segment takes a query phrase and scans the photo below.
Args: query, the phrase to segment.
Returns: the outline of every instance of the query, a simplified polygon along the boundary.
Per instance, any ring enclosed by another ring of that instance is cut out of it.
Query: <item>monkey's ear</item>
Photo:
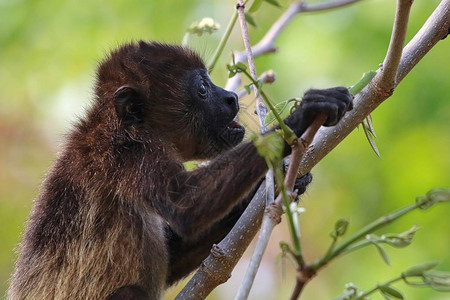
[[[144,102],[143,98],[136,88],[129,86],[121,86],[114,94],[114,104],[117,115],[123,124],[127,125],[138,124],[144,122]]]

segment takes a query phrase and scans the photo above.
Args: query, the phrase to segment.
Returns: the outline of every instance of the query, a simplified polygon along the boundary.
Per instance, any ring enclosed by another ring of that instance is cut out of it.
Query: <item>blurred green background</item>
[[[158,1],[118,1],[0,0],[0,295],[4,295],[15,259],[14,248],[20,239],[24,223],[47,170],[54,159],[67,131],[91,100],[96,65],[109,50],[124,42],[146,38],[179,44],[187,27],[194,21],[209,16],[222,24],[221,30],[212,36],[191,39],[190,43],[208,62],[235,6],[234,0]],[[355,230],[377,217],[409,203],[432,188],[450,186],[450,74],[449,43],[449,38],[439,43],[416,67],[399,86],[392,97],[372,114],[378,137],[377,143],[383,158],[377,158],[370,148],[362,130],[356,130],[314,169],[315,180],[303,200],[307,211],[301,218],[302,238],[306,259],[310,261],[324,252],[330,241],[329,234],[337,218],[346,217],[351,221],[350,230]],[[277,41],[279,53],[257,58],[257,71],[274,69],[278,80],[266,90],[274,99],[281,100],[301,95],[309,87],[323,88],[334,85],[353,85],[364,71],[376,68],[383,59],[390,36],[395,5],[393,0],[365,0],[357,4],[329,12],[299,15],[286,29]],[[439,259],[443,270],[450,270],[450,206],[445,204],[424,212],[415,212],[388,227],[385,232],[401,232],[416,224],[421,227],[413,244],[405,249],[388,249],[392,266],[386,266],[373,247],[349,255],[329,265],[306,287],[302,299],[329,299],[340,294],[346,283],[351,282],[364,289],[369,289],[375,284],[398,275],[404,269],[424,261]],[[287,299],[294,284],[293,268],[288,262],[283,269],[278,257],[280,240],[288,241],[288,231],[284,224],[276,228],[251,294],[251,299]],[[257,42],[287,6],[288,1],[281,1],[284,8],[278,9],[265,3],[255,16],[258,28],[250,28],[251,40]],[[416,0],[411,11],[408,40],[415,34],[440,1],[434,0]],[[236,28],[212,77],[217,84],[224,85],[227,78],[225,66],[233,49],[243,49],[239,28]],[[214,292],[209,299],[229,299],[233,297],[249,260],[247,255],[237,267],[230,280]],[[450,295],[423,289],[415,289],[399,284],[409,299],[450,299]],[[168,291],[166,298],[171,299],[182,284]]]

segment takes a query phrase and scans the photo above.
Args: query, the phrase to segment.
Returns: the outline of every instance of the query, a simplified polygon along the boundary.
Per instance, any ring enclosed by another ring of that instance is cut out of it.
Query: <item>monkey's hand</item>
[[[297,191],[297,196],[304,194],[308,186],[312,181],[313,177],[311,173],[308,173],[303,176],[299,178],[296,178],[293,189],[295,191]],[[280,193],[279,192],[278,188],[276,193]],[[297,202],[298,198],[298,196],[296,199]]]
[[[299,191],[297,192],[298,196],[302,195],[306,191],[307,187],[312,181],[313,177],[311,173],[308,173],[303,176],[299,178],[296,178],[294,185],[294,192],[295,190]]]
[[[293,130],[299,138],[307,128],[313,121],[318,114],[325,113],[328,117],[323,126],[333,126],[337,124],[339,120],[343,117],[345,113],[353,108],[352,100],[353,96],[346,87],[332,87],[334,88],[322,89],[311,89],[306,92],[299,106],[289,117],[285,119],[285,123]]]

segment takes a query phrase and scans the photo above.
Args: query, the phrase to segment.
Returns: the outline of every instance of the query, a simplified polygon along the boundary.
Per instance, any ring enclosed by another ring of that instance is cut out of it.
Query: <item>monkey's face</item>
[[[190,96],[189,107],[193,114],[197,124],[193,129],[198,145],[193,158],[211,158],[239,144],[243,139],[245,132],[245,128],[235,119],[239,110],[238,96],[233,92],[227,91],[213,84],[206,70],[200,69],[196,69],[187,73],[187,91]]]
[[[201,58],[191,50],[177,46],[155,43],[140,42],[121,48],[99,67],[97,94],[102,95],[114,92],[114,105],[120,126],[138,135],[134,140],[146,140],[149,132],[155,135],[160,135],[160,139],[169,142],[175,146],[178,156],[185,160],[198,159],[209,159],[237,145],[242,141],[245,131],[242,125],[235,121],[239,108],[237,94],[225,90],[213,84]],[[113,85],[114,91],[110,89]]]

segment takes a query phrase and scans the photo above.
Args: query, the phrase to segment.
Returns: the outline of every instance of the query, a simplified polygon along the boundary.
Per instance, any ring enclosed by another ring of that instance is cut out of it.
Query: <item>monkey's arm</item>
[[[238,204],[233,208],[231,212],[222,219],[209,228],[208,230],[197,237],[196,239],[187,241],[177,234],[169,227],[167,227],[167,236],[170,260],[168,273],[167,284],[171,285],[193,272],[209,254],[213,245],[218,243],[227,235],[244,211],[253,197],[260,184],[257,184],[255,188]]]
[[[258,155],[255,146],[251,143],[245,143],[223,154],[211,161],[209,165],[190,172],[184,171],[178,172],[168,179],[166,190],[166,199],[162,199],[156,203],[156,207],[175,232],[187,240],[195,238],[208,229],[213,224],[228,214],[231,210],[262,177],[267,170],[267,166],[263,158]]]
[[[167,284],[171,285],[186,276],[198,267],[201,263],[210,253],[213,244],[219,243],[230,231],[242,214],[252,199],[262,181],[262,179],[243,200],[233,208],[231,212],[222,219],[216,223],[207,231],[202,234],[192,241],[186,241],[167,226],[167,235],[170,257],[169,269],[168,273]],[[309,173],[301,178],[297,178],[294,188],[300,195],[304,193],[307,186],[312,180],[312,175]]]

